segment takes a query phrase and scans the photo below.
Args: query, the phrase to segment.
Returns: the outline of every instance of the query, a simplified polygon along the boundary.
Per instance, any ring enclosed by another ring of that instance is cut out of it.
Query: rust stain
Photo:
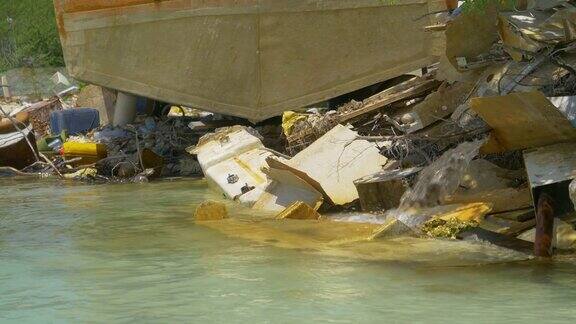
[[[64,6],[64,12],[69,13],[88,11],[116,8],[137,5],[152,3],[157,2],[163,2],[158,0],[66,0]]]
[[[184,10],[191,10],[207,8],[222,8],[255,5],[259,3],[259,0],[54,0],[60,3],[57,13],[60,24],[64,26],[64,20],[91,19],[130,15],[135,14],[143,14],[157,12],[166,12]],[[65,38],[65,31],[63,27],[59,29],[61,35]]]
[[[67,35],[64,26],[64,16],[63,18],[64,10],[64,0],[54,0],[54,6],[56,18],[57,28],[62,41],[64,41],[67,37]]]
[[[174,9],[189,8],[227,7],[230,6],[258,4],[258,0],[199,0],[195,1],[185,0],[62,0],[64,3],[62,11],[66,13],[73,13],[86,12],[100,10],[104,10],[122,12],[126,10],[132,9],[136,6],[145,5],[146,9],[156,8],[156,9],[161,7]]]

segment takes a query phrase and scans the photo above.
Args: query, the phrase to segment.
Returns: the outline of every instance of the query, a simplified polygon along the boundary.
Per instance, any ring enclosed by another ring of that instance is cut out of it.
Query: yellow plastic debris
[[[64,174],[65,179],[77,179],[92,178],[96,176],[97,174],[97,169],[93,168],[86,168],[79,170],[76,172],[68,174]]]
[[[303,202],[299,201],[292,204],[279,214],[277,216],[278,219],[290,219],[311,220],[317,220],[322,217],[319,213]]]
[[[471,224],[477,222],[481,222],[484,217],[492,210],[491,204],[480,202],[475,203],[448,205],[415,210],[409,210],[405,212],[419,216],[434,225],[434,220],[441,220],[437,223],[447,224],[449,221],[451,225],[463,222],[467,224]],[[413,234],[415,230],[418,233],[418,228],[411,228],[395,218],[389,220],[374,232],[372,239],[388,237],[404,234]],[[429,223],[427,226],[431,227]]]
[[[461,221],[481,221],[485,215],[489,213],[492,209],[492,205],[488,203],[478,202],[458,206],[455,210],[452,210],[434,215],[435,218],[439,218],[447,221],[455,218]]]
[[[106,145],[102,144],[92,143],[84,143],[78,142],[70,141],[64,143],[62,150],[64,157],[68,159],[81,158],[80,160],[71,163],[76,166],[87,165],[95,163],[107,156],[107,149]]]
[[[102,144],[92,143],[86,143],[74,142],[70,141],[63,144],[63,151],[65,155],[70,156],[79,156],[94,157],[103,158],[107,156],[107,149],[106,145]]]
[[[465,230],[479,226],[485,215],[492,210],[492,206],[487,203],[469,203],[471,204],[462,205],[453,210],[445,212],[441,212],[435,215],[422,226],[422,232],[432,237],[449,238],[455,239],[457,234],[464,230]]]
[[[480,226],[478,222],[473,220],[469,221],[463,221],[456,218],[452,218],[448,220],[444,220],[440,218],[435,218],[426,222],[422,227],[422,232],[431,237],[456,239],[456,236],[462,231]]]
[[[282,121],[282,125],[283,131],[286,136],[289,136],[292,132],[293,129],[295,125],[298,121],[305,120],[307,119],[307,115],[303,114],[300,114],[293,111],[287,111],[283,113]]]
[[[195,221],[209,221],[220,220],[228,218],[227,210],[225,204],[219,202],[211,201],[205,201],[198,206],[195,212]]]

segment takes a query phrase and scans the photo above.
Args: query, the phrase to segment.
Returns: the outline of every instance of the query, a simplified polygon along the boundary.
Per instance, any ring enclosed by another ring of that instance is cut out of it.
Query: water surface
[[[46,322],[144,322],[263,323],[325,322],[330,323],[420,323],[571,322],[576,321],[576,258],[564,257],[553,262],[515,261],[518,255],[504,250],[462,242],[436,242],[428,240],[401,239],[388,242],[357,244],[329,249],[282,248],[275,244],[226,235],[219,231],[195,224],[192,215],[197,204],[206,199],[218,199],[198,180],[144,184],[84,185],[49,180],[40,182],[0,178],[0,321],[13,323]],[[229,208],[235,218],[266,217],[231,204]]]

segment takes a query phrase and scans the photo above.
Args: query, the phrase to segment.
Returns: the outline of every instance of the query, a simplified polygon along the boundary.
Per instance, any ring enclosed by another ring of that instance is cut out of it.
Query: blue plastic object
[[[86,133],[93,129],[99,127],[100,121],[98,110],[91,108],[74,108],[76,109],[71,109],[52,112],[50,116],[50,125],[52,134],[59,134],[63,131],[70,135],[76,135]]]

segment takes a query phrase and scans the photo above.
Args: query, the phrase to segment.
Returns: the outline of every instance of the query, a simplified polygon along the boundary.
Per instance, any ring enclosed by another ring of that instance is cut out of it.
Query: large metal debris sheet
[[[493,138],[502,150],[514,150],[548,145],[556,143],[576,140],[576,130],[564,114],[556,107],[539,91],[523,93],[513,93],[505,96],[472,98],[471,103],[472,109],[478,113],[486,123],[494,129]]]
[[[492,45],[497,39],[497,26],[496,24],[497,12],[495,7],[488,7],[485,12],[467,12],[458,16],[447,24],[446,35],[446,55],[451,64],[457,68],[456,57],[462,57],[472,58],[488,51]]]
[[[576,178],[576,143],[561,143],[524,152],[524,159],[529,180],[531,187],[533,188],[560,182]]]
[[[432,23],[432,16],[427,13],[445,9],[444,2],[435,0],[401,0],[393,1],[371,0],[162,0],[55,0],[58,25],[67,66],[71,75],[76,79],[176,104],[257,120],[279,115],[284,111],[313,104],[423,67],[436,61],[432,51],[434,36],[423,29]]]

